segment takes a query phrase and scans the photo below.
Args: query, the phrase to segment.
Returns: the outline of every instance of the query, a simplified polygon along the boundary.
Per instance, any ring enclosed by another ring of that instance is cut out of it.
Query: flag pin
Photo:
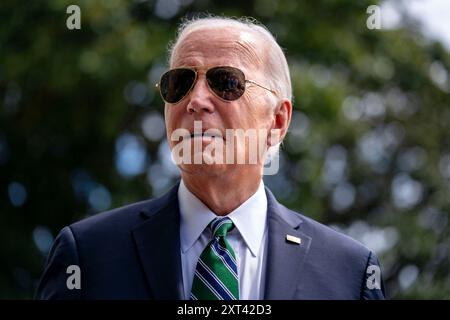
[[[293,243],[300,244],[301,244],[301,238],[296,237],[291,235],[286,235],[286,240]]]

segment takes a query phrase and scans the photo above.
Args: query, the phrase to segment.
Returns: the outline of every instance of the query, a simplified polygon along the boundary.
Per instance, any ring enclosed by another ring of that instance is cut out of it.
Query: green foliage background
[[[174,38],[180,18],[207,12],[226,16],[252,16],[268,26],[286,52],[291,69],[294,91],[294,119],[283,149],[281,173],[264,179],[284,204],[351,235],[374,249],[381,261],[389,298],[450,299],[450,237],[448,223],[450,207],[450,146],[449,142],[450,106],[450,55],[441,45],[422,38],[415,22],[408,19],[403,28],[394,30],[370,30],[366,27],[367,7],[378,1],[328,0],[313,1],[269,0],[228,1],[84,0],[15,1],[5,0],[0,6],[0,298],[28,299],[32,297],[51,240],[63,226],[104,209],[116,207],[160,194],[178,179],[167,167],[161,135],[149,138],[142,128],[155,125],[160,131],[164,105],[152,86],[165,66],[167,45]],[[124,134],[145,149],[144,172],[132,175],[122,175],[117,166],[121,145],[118,140]],[[72,3],[81,7],[82,30],[68,30],[66,9]],[[150,116],[155,122],[144,122]]]

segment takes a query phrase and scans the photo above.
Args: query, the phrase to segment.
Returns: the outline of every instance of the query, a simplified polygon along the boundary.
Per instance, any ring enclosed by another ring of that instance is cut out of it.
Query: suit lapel
[[[180,221],[177,192],[178,188],[178,184],[163,197],[155,200],[156,206],[160,205],[159,210],[151,212],[144,209],[141,213],[147,220],[136,228],[133,233],[139,257],[141,262],[154,299],[163,300],[183,299],[180,247],[179,226]]]
[[[302,271],[302,266],[308,253],[312,238],[299,231],[302,220],[301,216],[294,214],[278,203],[270,191],[266,187],[266,192],[268,200],[268,233],[269,231],[267,257],[265,291],[264,299],[270,300],[287,299],[293,299],[297,288]],[[287,234],[301,239],[301,243],[297,244],[286,240]]]

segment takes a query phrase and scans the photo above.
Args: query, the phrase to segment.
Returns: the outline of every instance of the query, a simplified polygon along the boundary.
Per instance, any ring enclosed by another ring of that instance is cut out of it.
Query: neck
[[[226,174],[210,177],[212,176],[193,175],[182,171],[182,178],[184,183],[190,192],[191,192],[199,199],[212,211],[219,216],[225,216],[237,208],[254,194],[255,194],[261,181],[261,175],[233,175]],[[245,179],[241,178],[245,176]]]

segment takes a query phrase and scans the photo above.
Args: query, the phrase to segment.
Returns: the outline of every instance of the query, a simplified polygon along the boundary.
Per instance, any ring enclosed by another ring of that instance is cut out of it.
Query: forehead
[[[205,66],[222,65],[229,65],[246,69],[259,68],[262,63],[262,55],[265,53],[258,49],[259,43],[257,36],[250,32],[236,29],[214,28],[196,30],[189,33],[175,46],[171,63],[171,67],[188,66],[196,66],[201,65]]]

